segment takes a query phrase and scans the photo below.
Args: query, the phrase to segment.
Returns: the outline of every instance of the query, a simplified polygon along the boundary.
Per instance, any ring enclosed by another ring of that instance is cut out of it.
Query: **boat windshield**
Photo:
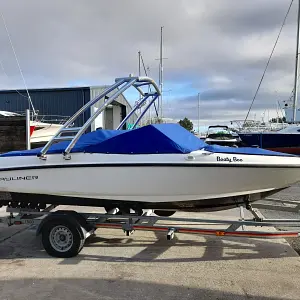
[[[232,133],[229,129],[228,127],[218,126],[220,127],[209,127],[208,130],[207,135],[211,136],[212,135],[232,135]]]

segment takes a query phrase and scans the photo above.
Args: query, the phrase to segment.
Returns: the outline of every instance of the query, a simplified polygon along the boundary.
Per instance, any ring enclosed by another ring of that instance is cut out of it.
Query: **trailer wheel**
[[[79,225],[77,226],[65,220],[59,219],[57,220],[51,220],[51,222],[47,222],[43,225],[42,232],[42,243],[44,248],[48,254],[55,257],[64,258],[68,258],[76,256],[82,249],[84,244],[85,240],[80,233],[81,228]]]
[[[154,213],[159,216],[164,217],[169,217],[175,214],[176,211],[159,210],[154,210]]]

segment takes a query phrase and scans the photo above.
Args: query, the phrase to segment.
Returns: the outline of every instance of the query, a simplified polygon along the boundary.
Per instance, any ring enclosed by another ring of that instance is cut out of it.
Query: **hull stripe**
[[[0,168],[0,172],[6,171],[33,170],[41,169],[74,168],[85,168],[106,167],[207,167],[224,168],[222,167],[239,168],[300,168],[300,165],[296,164],[272,164],[268,165],[262,164],[245,164],[223,163],[192,163],[189,162],[185,163],[108,163],[86,164],[74,164],[52,165],[20,166],[14,167]]]

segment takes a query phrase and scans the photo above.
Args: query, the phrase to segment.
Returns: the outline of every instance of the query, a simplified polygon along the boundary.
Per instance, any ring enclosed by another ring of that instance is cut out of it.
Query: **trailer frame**
[[[36,235],[42,234],[42,244],[47,253],[52,256],[65,258],[77,256],[83,248],[86,239],[90,236],[94,234],[96,229],[102,228],[115,229],[121,229],[128,236],[137,230],[148,231],[156,231],[166,233],[167,240],[172,240],[177,233],[208,235],[223,237],[229,236],[234,237],[259,238],[275,238],[300,237],[300,218],[294,219],[268,219],[261,215],[259,211],[251,206],[246,208],[255,216],[251,219],[244,219],[244,207],[240,205],[240,218],[236,220],[207,219],[199,218],[165,217],[161,217],[154,215],[152,210],[148,210],[141,215],[134,213],[123,215],[118,215],[119,209],[114,209],[106,213],[95,213],[79,212],[72,210],[62,210],[52,211],[57,207],[54,205],[50,205],[43,210],[38,209],[6,208],[10,216],[0,217],[0,223],[4,223],[9,226],[25,224],[36,228]],[[276,201],[275,205],[268,205],[266,209],[273,209],[278,210],[278,202],[283,206],[285,202],[289,205],[294,205],[294,212],[299,212],[300,203],[295,201],[273,200],[265,199],[268,201]],[[299,230],[287,230],[279,231],[275,229],[263,231],[259,230],[248,229],[249,225],[251,227],[262,227],[299,228]],[[184,222],[196,224],[197,227],[169,225],[157,223],[161,221],[176,222]],[[253,206],[266,208],[266,204],[261,203]],[[206,228],[210,225],[215,226],[224,226],[221,228]],[[281,206],[281,210],[284,211],[286,207]],[[291,211],[291,207],[287,207],[287,211]]]

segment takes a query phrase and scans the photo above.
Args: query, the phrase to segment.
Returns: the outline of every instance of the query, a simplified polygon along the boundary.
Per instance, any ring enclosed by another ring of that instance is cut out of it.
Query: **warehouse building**
[[[63,123],[89,101],[101,93],[107,86],[97,86],[95,87],[82,87],[60,88],[38,89],[30,89],[29,92],[33,105],[38,114],[39,120],[43,122],[56,123]],[[109,129],[115,129],[125,117],[132,109],[131,106],[123,94],[122,94],[98,116],[94,123],[91,126],[90,130],[94,130],[98,128]],[[31,108],[29,102],[26,90],[4,90],[0,92],[0,110],[18,113],[24,113],[26,109]],[[94,112],[103,104],[104,99],[97,103],[78,118],[73,126],[80,127],[85,123],[91,115]],[[138,116],[135,113],[122,128],[125,129],[131,126],[136,120]],[[113,93],[112,91],[109,95]]]

